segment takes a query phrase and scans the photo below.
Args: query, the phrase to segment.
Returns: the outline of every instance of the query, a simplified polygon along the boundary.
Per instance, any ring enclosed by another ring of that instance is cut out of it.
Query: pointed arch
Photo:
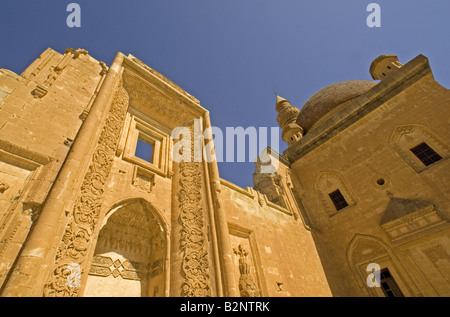
[[[331,216],[339,212],[335,207],[329,195],[331,193],[336,190],[339,190],[342,195],[349,206],[352,206],[356,204],[356,200],[353,194],[345,182],[343,176],[336,172],[321,172],[315,184],[315,187],[318,194],[321,202],[328,215]]]
[[[90,253],[89,263],[90,267],[83,289],[84,296],[111,296],[115,297],[126,296],[169,296],[169,250],[170,242],[169,227],[160,211],[149,202],[141,198],[134,198],[121,201],[110,207],[103,218],[95,240],[95,245]]]
[[[348,264],[362,292],[369,296],[384,296],[383,291],[378,287],[370,287],[367,283],[367,278],[369,275],[367,268],[369,264],[374,263],[380,266],[380,269],[388,268],[402,291],[407,296],[418,292],[416,286],[405,281],[413,281],[399,259],[396,254],[388,244],[380,238],[373,236],[361,234],[355,234],[348,245],[346,252],[346,256]]]
[[[416,124],[411,124],[409,125],[404,125],[396,127],[390,139],[390,145],[394,152],[402,158],[411,168],[417,172],[420,172],[428,168],[409,150],[422,142],[426,143],[441,156],[445,159],[450,156],[450,152],[449,148],[444,141],[439,138],[431,129],[424,125]]]

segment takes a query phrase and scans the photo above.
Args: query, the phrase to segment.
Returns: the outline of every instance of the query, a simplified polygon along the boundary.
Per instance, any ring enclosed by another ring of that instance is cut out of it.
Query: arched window
[[[353,196],[349,189],[345,183],[342,176],[335,172],[323,172],[319,177],[316,183],[316,189],[319,195],[321,201],[327,213],[331,216],[348,207],[356,204],[356,201]]]
[[[391,147],[405,162],[417,172],[420,172],[428,168],[437,164],[448,157],[450,152],[447,145],[427,127],[422,125],[408,125],[397,127],[391,138]]]

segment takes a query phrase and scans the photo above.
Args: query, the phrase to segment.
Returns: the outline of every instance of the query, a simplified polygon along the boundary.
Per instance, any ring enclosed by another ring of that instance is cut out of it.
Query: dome
[[[365,93],[378,83],[376,81],[354,80],[352,81],[344,81],[324,88],[315,94],[305,103],[300,112],[296,122],[306,132],[318,121],[328,113],[341,104]]]

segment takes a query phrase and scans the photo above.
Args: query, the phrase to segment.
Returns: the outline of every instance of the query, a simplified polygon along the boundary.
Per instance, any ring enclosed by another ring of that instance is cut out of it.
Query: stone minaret
[[[277,95],[276,104],[276,111],[278,112],[277,121],[282,130],[282,138],[289,146],[301,139],[303,135],[303,129],[295,122],[298,116],[300,111],[298,108],[291,106],[289,101]]]

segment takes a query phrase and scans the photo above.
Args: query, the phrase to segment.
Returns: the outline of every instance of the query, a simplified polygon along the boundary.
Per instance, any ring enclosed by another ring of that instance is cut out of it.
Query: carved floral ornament
[[[120,132],[124,122],[128,104],[128,94],[120,82],[117,88],[98,141],[87,172],[84,177],[83,182],[72,212],[69,216],[68,223],[61,242],[57,251],[55,262],[56,267],[50,277],[44,289],[44,296],[77,296],[79,289],[79,284],[72,285],[67,283],[67,271],[68,263],[74,263],[82,267],[86,259],[88,246],[90,245],[93,233],[96,226],[101,206],[105,183],[111,169],[116,148],[119,141]]]
[[[184,281],[182,285],[182,295],[189,297],[201,297],[212,296],[212,291],[210,283],[210,271],[209,264],[205,222],[201,188],[202,188],[202,165],[198,162],[187,162],[181,161],[179,164],[179,181],[180,189],[177,195],[180,212],[179,218],[181,227],[180,249],[183,255],[182,260],[182,270],[184,277]],[[192,143],[191,149],[195,148]]]
[[[182,226],[180,244],[183,253],[182,268],[185,278],[182,288],[183,295],[190,297],[199,297],[211,296],[210,275],[207,249],[204,228],[204,215],[201,200],[202,196],[200,191],[202,179],[201,178],[201,167],[200,163],[192,163],[180,162],[180,190],[178,194],[178,199],[180,211],[180,221]]]

